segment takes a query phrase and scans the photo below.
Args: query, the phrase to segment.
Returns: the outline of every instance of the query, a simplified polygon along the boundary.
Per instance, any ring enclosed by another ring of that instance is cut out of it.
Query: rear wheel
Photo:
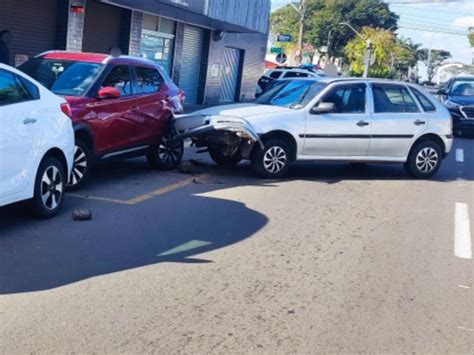
[[[271,139],[264,142],[264,149],[259,148],[253,155],[252,160],[252,164],[257,174],[262,177],[265,178],[275,179],[282,178],[286,175],[290,163],[291,151],[287,143],[280,139]]]
[[[48,218],[52,217],[58,213],[64,201],[65,185],[67,180],[64,166],[57,158],[49,157],[42,162],[38,170],[35,182],[34,191],[34,196],[31,202],[32,209],[35,215],[41,218]]]
[[[233,155],[226,155],[220,150],[216,148],[209,148],[209,153],[213,161],[217,164],[223,166],[228,166],[228,167],[236,165],[242,160],[242,158],[240,154],[240,151],[235,152]]]
[[[442,151],[438,144],[432,141],[422,141],[415,145],[412,150],[405,165],[405,168],[408,174],[417,179],[426,179],[431,177],[439,170],[442,159]]]
[[[74,165],[66,186],[69,191],[77,190],[83,186],[89,178],[91,165],[91,152],[89,146],[85,142],[80,139],[76,139],[75,145],[74,160]]]
[[[184,143],[182,140],[174,142],[171,142],[171,140],[175,135],[174,131],[169,130],[163,137],[160,145],[155,146],[151,146],[147,158],[149,164],[151,168],[161,170],[172,170],[176,168],[180,163],[182,159],[184,152]]]

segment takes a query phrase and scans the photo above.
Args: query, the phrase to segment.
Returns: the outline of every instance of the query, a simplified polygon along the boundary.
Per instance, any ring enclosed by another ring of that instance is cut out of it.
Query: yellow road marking
[[[141,203],[158,196],[171,192],[188,185],[194,181],[194,177],[184,180],[164,187],[148,193],[140,195],[128,200],[123,200],[119,199],[102,197],[98,196],[87,196],[79,194],[69,193],[68,192],[68,196],[70,196],[85,199],[116,203],[120,204],[129,205],[135,205]]]

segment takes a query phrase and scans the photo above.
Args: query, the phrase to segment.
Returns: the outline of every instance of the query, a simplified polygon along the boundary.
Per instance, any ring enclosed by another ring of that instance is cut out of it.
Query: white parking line
[[[464,203],[456,203],[455,208],[455,229],[454,252],[455,256],[460,258],[467,259],[472,259],[472,248],[470,227],[468,205]]]
[[[464,162],[464,150],[462,149],[456,149],[456,161],[458,162],[462,162],[460,163]]]

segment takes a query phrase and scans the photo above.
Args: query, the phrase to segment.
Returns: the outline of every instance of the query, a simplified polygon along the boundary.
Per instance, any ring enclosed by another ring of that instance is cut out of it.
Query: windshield
[[[453,84],[453,86],[451,90],[451,95],[468,96],[474,96],[474,80],[456,80]]]
[[[292,80],[290,81],[282,81],[275,85],[269,90],[256,99],[254,102],[259,104],[279,106],[286,107],[292,109],[300,109],[306,106],[326,85],[318,82],[305,80]]]
[[[41,58],[35,58],[20,66],[19,69],[29,75],[56,94],[70,96],[82,96],[94,82],[103,66],[101,64],[62,60],[47,59]]]

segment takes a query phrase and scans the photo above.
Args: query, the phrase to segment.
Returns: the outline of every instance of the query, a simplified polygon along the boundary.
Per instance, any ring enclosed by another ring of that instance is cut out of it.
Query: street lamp
[[[354,28],[350,23],[346,22],[341,22],[340,25],[344,25],[348,27],[359,37],[367,44],[367,55],[365,59],[365,67],[363,77],[366,78],[368,77],[370,66],[372,50],[372,43],[370,39],[367,39]]]

